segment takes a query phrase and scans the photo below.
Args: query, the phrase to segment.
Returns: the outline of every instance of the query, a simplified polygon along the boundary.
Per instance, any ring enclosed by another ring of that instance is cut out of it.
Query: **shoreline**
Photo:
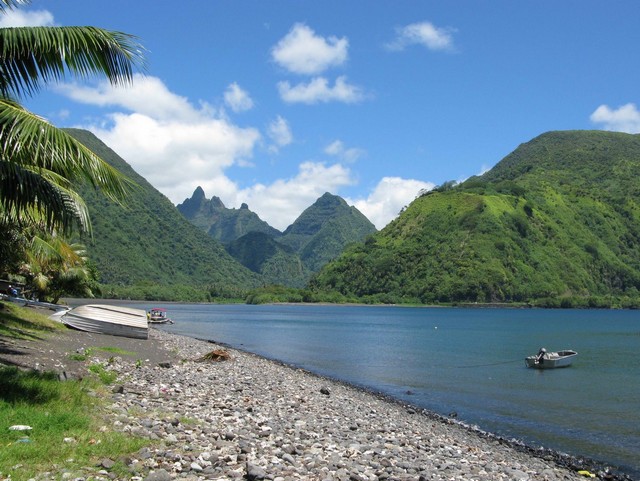
[[[584,479],[579,470],[589,471],[602,479],[633,480],[629,475],[616,469],[607,474],[604,464],[546,449],[535,449],[513,439],[505,439],[475,427],[369,389],[319,375],[301,368],[210,340],[193,338],[151,328],[148,341],[65,330],[55,338],[34,343],[18,342],[26,351],[18,355],[22,366],[68,373],[71,378],[84,376],[88,363],[102,360],[94,358],[83,363],[68,360],[77,348],[105,345],[120,347],[132,355],[114,357],[106,367],[119,373],[103,422],[112,429],[149,439],[149,445],[125,460],[132,476],[125,478],[140,481],[168,481],[172,479],[241,479],[365,481],[418,481],[454,479],[547,481]],[[197,362],[205,354],[222,348],[231,358],[221,362]],[[87,467],[106,476],[110,474],[101,467]],[[113,355],[103,354],[102,361]]]
[[[173,446],[183,440],[192,443],[186,453],[200,452],[199,456],[189,456],[185,464],[182,453],[180,465],[163,463],[167,453],[161,449],[157,466],[171,474],[189,472],[206,474],[205,479],[232,479],[239,474],[249,479],[271,479],[282,481],[293,479],[360,480],[401,480],[478,479],[559,480],[584,479],[579,470],[589,471],[605,479],[631,480],[626,474],[606,473],[604,465],[550,450],[532,448],[515,440],[508,440],[380,393],[315,374],[306,370],[213,341],[187,337],[153,329],[149,340],[161,343],[165,351],[175,352],[184,361],[162,368],[157,366],[143,368],[122,384],[121,393],[114,396],[116,411],[122,413],[122,407],[140,403],[148,416],[143,419],[130,419],[124,426]],[[229,361],[198,363],[194,360],[216,349],[225,349],[231,356]],[[196,419],[196,425],[189,423],[184,438],[177,437],[175,421],[182,416]],[[173,420],[167,425],[167,415],[149,415],[149,407],[172,412]],[[124,365],[119,372],[131,374],[131,367]],[[159,426],[155,431],[147,432],[144,426]],[[213,451],[217,451],[217,462],[210,462]]]
[[[500,443],[520,452],[533,457],[552,461],[560,467],[568,469],[573,472],[585,470],[594,474],[599,473],[598,479],[635,481],[636,479],[623,468],[584,456],[573,455],[549,448],[532,446],[516,438],[508,438],[489,431],[483,430],[479,426],[441,414],[431,410],[368,387],[316,373],[305,368],[276,359],[260,355],[213,339],[191,338],[199,341],[223,348],[232,352],[238,352],[265,360],[287,369],[297,370],[311,377],[315,377],[328,383],[337,384],[373,397],[385,402],[407,410],[411,414],[416,414],[447,425],[454,425],[475,436]],[[188,337],[163,331],[170,336]],[[581,474],[582,479],[589,476]]]

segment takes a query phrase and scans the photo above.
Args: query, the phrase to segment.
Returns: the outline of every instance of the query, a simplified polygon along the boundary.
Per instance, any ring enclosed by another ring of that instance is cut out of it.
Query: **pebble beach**
[[[562,466],[556,453],[532,452],[462,424],[368,392],[241,351],[233,350],[204,341],[151,330],[150,339],[181,360],[134,367],[131,363],[118,359],[112,365],[120,374],[108,416],[114,429],[150,439],[149,446],[127,460],[132,479],[154,481],[175,479],[326,480],[344,481],[411,480],[585,480],[575,467]],[[202,359],[211,352],[224,353],[219,360]]]
[[[101,362],[118,376],[105,400],[104,429],[111,429],[148,440],[145,447],[122,460],[103,459],[95,466],[88,466],[80,472],[42,473],[35,481],[59,479],[79,481],[124,479],[135,481],[204,480],[262,480],[375,481],[480,480],[547,481],[598,479],[631,480],[625,475],[613,474],[601,467],[551,450],[530,448],[514,440],[505,440],[453,419],[290,366],[218,344],[150,329],[148,341],[66,330],[43,342],[0,340],[0,361],[22,367],[58,371],[62,380],[85,376],[86,364],[70,360],[70,354],[105,345],[118,347],[131,355],[115,356],[105,353],[86,362]],[[118,461],[124,462],[129,474],[118,478],[110,469]]]

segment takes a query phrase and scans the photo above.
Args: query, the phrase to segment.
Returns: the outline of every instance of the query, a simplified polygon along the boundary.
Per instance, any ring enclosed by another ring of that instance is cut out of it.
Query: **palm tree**
[[[81,78],[103,74],[114,86],[131,83],[135,67],[144,67],[143,49],[132,35],[90,27],[21,27],[17,28],[0,28],[0,224],[9,225],[44,225],[46,229],[70,233],[75,227],[84,232],[90,231],[90,222],[87,207],[74,189],[76,183],[86,181],[116,201],[122,201],[131,183],[124,176],[71,136],[21,106],[18,99],[32,96],[48,83],[59,81],[70,75]],[[25,0],[0,0],[0,14],[24,4]]]

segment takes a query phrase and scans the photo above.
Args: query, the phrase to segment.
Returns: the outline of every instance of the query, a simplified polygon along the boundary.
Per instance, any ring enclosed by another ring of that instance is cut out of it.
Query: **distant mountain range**
[[[93,237],[82,239],[107,291],[102,294],[125,292],[127,296],[139,298],[159,297],[168,300],[208,300],[220,297],[242,297],[250,289],[268,284],[302,287],[313,273],[331,259],[337,257],[348,243],[361,240],[376,229],[363,215],[340,198],[327,193],[315,202],[283,233],[265,223],[244,204],[238,209],[227,209],[218,197],[207,200],[201,188],[196,189],[192,197],[177,207],[132,169],[130,165],[90,132],[78,129],[64,129],[137,184],[123,208],[88,186],[81,187],[80,191],[88,206],[93,225]]]
[[[227,209],[218,197],[207,199],[199,186],[192,196],[177,206],[178,210],[195,225],[224,244],[227,252],[247,268],[262,275],[266,282],[293,287],[303,287],[311,276],[329,261],[338,256],[348,244],[360,241],[376,230],[372,223],[354,207],[350,207],[341,197],[326,193],[307,209],[283,233],[270,226],[244,204],[238,209]]]
[[[545,306],[640,307],[640,135],[595,131],[548,132],[522,145],[486,173],[461,183],[447,182],[414,200],[396,219],[378,233],[362,214],[335,195],[324,194],[283,232],[274,229],[243,204],[240,209],[228,209],[216,196],[209,200],[200,188],[178,208],[150,185],[123,160],[88,131],[69,129],[70,133],[139,185],[133,190],[125,209],[112,203],[88,186],[80,190],[90,209],[94,230],[93,239],[82,239],[107,291],[139,299],[209,300],[243,296],[253,288],[275,283],[287,286],[305,286],[304,298],[391,303],[526,303]]]
[[[312,282],[311,288],[320,291],[337,291],[350,299],[369,302],[474,303],[530,302],[550,306],[640,306],[640,135],[595,131],[548,132],[519,147],[484,175],[469,179],[461,184],[446,183],[412,202],[398,218],[363,243],[349,247],[341,256],[324,267]]]

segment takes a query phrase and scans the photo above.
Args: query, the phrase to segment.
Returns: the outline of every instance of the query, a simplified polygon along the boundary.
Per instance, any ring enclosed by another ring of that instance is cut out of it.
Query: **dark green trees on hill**
[[[311,283],[314,290],[337,290],[345,296],[369,301],[434,303],[443,302],[532,302],[544,305],[640,305],[640,136],[619,133],[574,131],[547,133],[521,146],[482,176],[472,178],[459,185],[437,188],[414,201],[399,217],[364,243],[352,247],[322,270]]]
[[[295,287],[303,287],[311,275],[332,259],[338,256],[349,243],[361,241],[376,230],[372,223],[354,207],[350,207],[342,198],[326,193],[307,209],[282,233],[263,221],[244,204],[240,209],[227,209],[217,196],[208,201],[199,187],[191,197],[177,206],[181,213],[194,224],[225,244],[227,251],[239,262],[253,271],[262,275],[267,283]]]
[[[82,195],[88,205],[93,224],[93,238],[85,240],[89,256],[98,269],[101,283],[106,286],[102,295],[117,295],[120,291],[133,298],[146,298],[153,297],[165,300],[209,300],[219,297],[243,297],[248,290],[263,283],[262,279],[233,259],[220,243],[187,221],[169,200],[154,188],[113,151],[87,130],[64,129],[70,134],[87,146],[115,168],[137,183],[133,190],[125,208],[114,204],[90,187],[82,188]]]

